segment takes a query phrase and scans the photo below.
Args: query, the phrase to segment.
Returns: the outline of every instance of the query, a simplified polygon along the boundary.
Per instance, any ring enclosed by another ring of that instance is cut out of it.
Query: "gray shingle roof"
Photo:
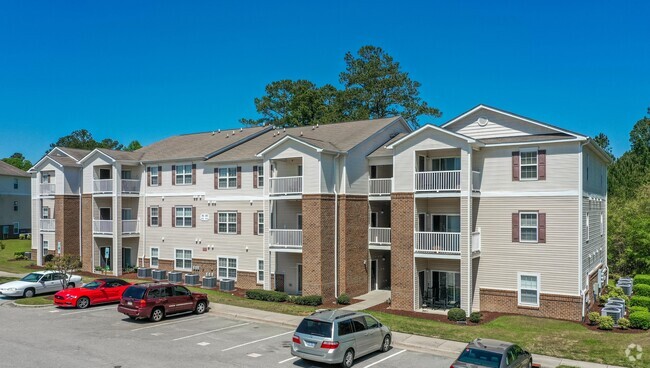
[[[367,156],[368,158],[377,157],[382,157],[393,156],[394,151],[386,148],[386,147],[407,135],[407,133],[399,133]]]
[[[30,175],[26,173],[26,172],[11,165],[2,161],[0,161],[0,175],[7,176],[26,177],[30,177]]]
[[[63,147],[57,147],[58,149],[63,151],[65,152],[76,159],[77,161],[82,159],[84,157],[89,153],[91,152],[90,150],[78,149]]]

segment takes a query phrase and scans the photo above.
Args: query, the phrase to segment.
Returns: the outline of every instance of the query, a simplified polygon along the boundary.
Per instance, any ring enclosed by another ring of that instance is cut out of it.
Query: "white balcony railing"
[[[369,195],[390,195],[392,190],[392,178],[380,178],[378,179],[369,179]]]
[[[140,190],[140,180],[134,179],[122,179],[121,182],[121,191],[122,193],[131,194],[138,194]]]
[[[55,219],[40,219],[40,230],[44,232],[54,232],[56,228],[55,229],[56,222],[55,224]]]
[[[292,177],[278,177],[269,179],[270,185],[269,191],[271,195],[280,195],[297,194],[301,194],[303,190],[303,176],[294,176]]]
[[[48,195],[54,195],[55,193],[56,188],[55,184],[51,183],[41,183],[40,186],[40,194],[43,195],[47,196]]]
[[[475,191],[480,191],[481,183],[481,172],[477,171],[472,171],[472,190]]]
[[[113,232],[113,221],[111,220],[93,220],[93,233],[98,234],[112,234]]]
[[[138,234],[139,232],[139,221],[137,220],[122,220],[122,233],[125,234]]]
[[[460,170],[454,170],[450,171],[419,172],[415,172],[415,191],[456,191],[460,190]]]
[[[97,179],[93,181],[93,192],[96,193],[112,193],[113,191],[113,179]]]
[[[481,251],[481,233],[479,230],[478,232],[474,232],[472,233],[471,244],[471,252],[474,253],[480,253]]]
[[[302,246],[302,229],[269,229],[270,246],[273,247],[287,248],[291,248],[300,249]]]
[[[460,233],[444,232],[415,232],[415,252],[417,252],[456,255],[460,255]]]
[[[369,227],[369,244],[382,245],[391,245],[391,228],[387,228]]]

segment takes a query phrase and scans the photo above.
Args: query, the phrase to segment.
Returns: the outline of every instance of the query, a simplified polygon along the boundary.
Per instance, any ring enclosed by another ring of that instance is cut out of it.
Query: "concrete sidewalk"
[[[452,358],[456,358],[467,344],[465,343],[445,340],[441,339],[401,333],[397,332],[393,332],[393,346],[403,349],[435,354],[436,355]],[[289,328],[296,328],[298,324],[302,321],[303,317],[290,315],[234,306],[212,303],[210,313],[227,317],[280,325]],[[616,366],[585,362],[534,354],[533,357],[535,363],[540,363],[543,368],[554,368],[561,365],[584,368],[623,368]]]
[[[1,271],[0,272],[0,277],[12,277],[21,278],[25,276],[27,274],[18,274]]]

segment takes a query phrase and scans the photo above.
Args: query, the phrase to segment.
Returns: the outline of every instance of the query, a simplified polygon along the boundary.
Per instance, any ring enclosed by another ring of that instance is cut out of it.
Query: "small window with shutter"
[[[237,212],[218,212],[217,217],[218,215],[218,224],[217,222],[218,229],[217,234],[238,234],[237,217]]]
[[[520,218],[519,225],[520,223],[520,242],[538,242],[538,213],[534,212],[522,212],[519,214]]]

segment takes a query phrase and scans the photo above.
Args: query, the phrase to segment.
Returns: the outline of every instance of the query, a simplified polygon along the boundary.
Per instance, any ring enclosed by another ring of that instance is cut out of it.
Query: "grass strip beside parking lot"
[[[13,281],[18,280],[18,278],[12,277],[0,277],[0,284],[9,282]]]
[[[20,305],[32,306],[41,305],[53,305],[52,295],[46,295],[44,296],[37,296],[30,298],[24,298],[16,299],[13,303]]]
[[[644,355],[641,361],[633,363],[628,360],[625,351],[629,344],[633,343],[645,347],[650,347],[650,333],[645,331],[637,333],[620,333],[590,330],[580,324],[572,322],[523,316],[501,316],[490,322],[478,326],[456,325],[427,320],[373,311],[366,311],[376,317],[394,331],[455,341],[468,342],[478,337],[497,339],[517,343],[533,353],[569,359],[630,367],[645,367],[650,366],[650,356]]]
[[[31,252],[31,240],[8,239],[2,241],[6,246],[4,250],[0,250],[0,271],[22,274],[32,272],[27,267],[36,261],[30,260],[15,260],[15,252]]]

